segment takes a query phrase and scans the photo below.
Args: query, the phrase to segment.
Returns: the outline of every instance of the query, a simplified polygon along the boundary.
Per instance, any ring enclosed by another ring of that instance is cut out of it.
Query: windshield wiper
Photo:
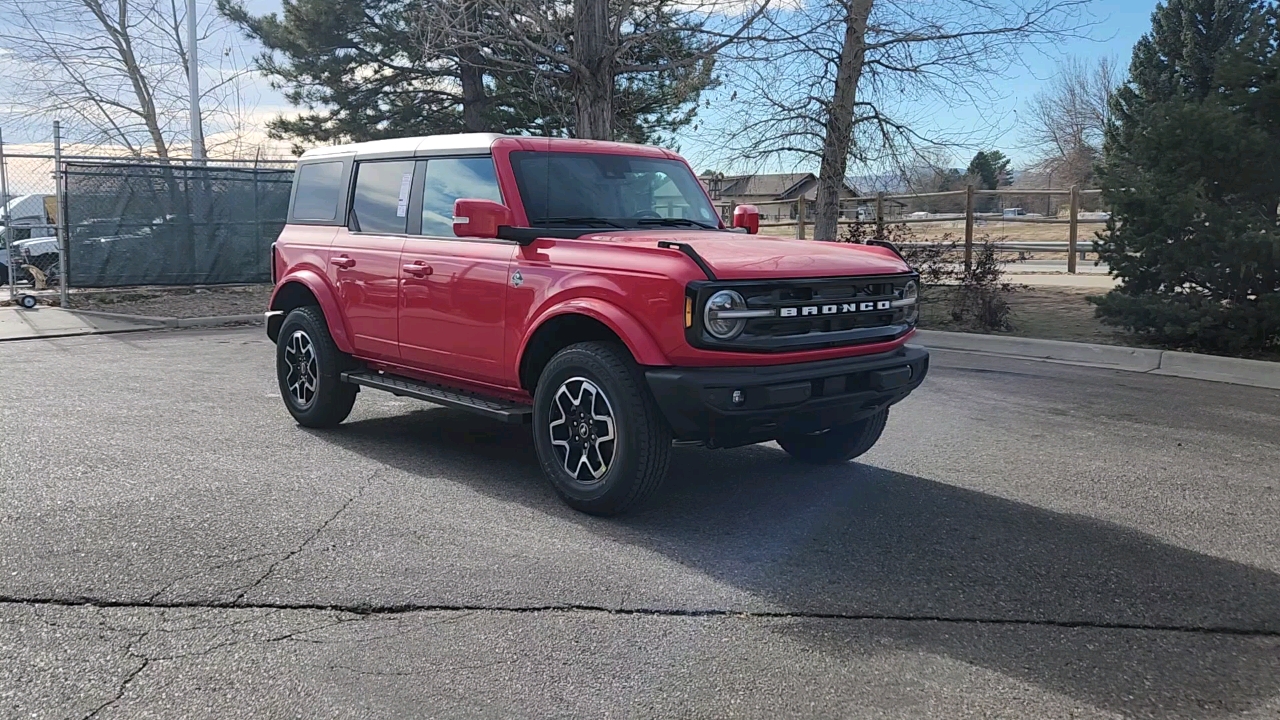
[[[719,229],[718,226],[702,222],[687,218],[678,218],[674,217],[650,218],[647,217],[636,220],[637,224],[642,225],[655,225],[677,227],[685,227],[692,226],[707,229]]]
[[[585,216],[574,216],[570,217],[554,217],[540,218],[531,223],[536,227],[560,226],[565,227],[608,227],[625,229],[625,226],[605,218]]]

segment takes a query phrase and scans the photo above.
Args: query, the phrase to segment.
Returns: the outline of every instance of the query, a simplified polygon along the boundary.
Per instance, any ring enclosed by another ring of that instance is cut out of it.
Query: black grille
[[[904,310],[883,308],[884,303],[896,300],[907,282],[919,279],[915,274],[860,278],[835,278],[758,282],[735,282],[697,283],[690,288],[697,309],[694,326],[688,330],[690,342],[696,346],[711,348],[778,352],[791,350],[882,342],[899,337],[911,329],[912,325],[904,320]],[[731,340],[718,340],[704,331],[702,324],[702,309],[711,295],[722,289],[733,289],[743,296],[749,310],[779,310],[778,316],[748,320],[741,334]],[[867,303],[873,303],[874,309],[862,310]],[[782,312],[793,312],[792,316],[782,316]]]

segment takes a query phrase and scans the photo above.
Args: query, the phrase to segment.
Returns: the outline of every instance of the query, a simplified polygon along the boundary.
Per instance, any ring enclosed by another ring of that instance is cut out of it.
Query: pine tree
[[[1010,160],[1001,152],[997,150],[977,152],[968,167],[967,174],[978,181],[979,189],[995,190],[1000,186],[1009,184],[1009,172]]]
[[[251,15],[240,0],[218,0],[219,11],[266,48],[255,64],[303,113],[275,118],[267,126],[274,136],[313,142],[347,142],[403,136],[482,131],[573,137],[575,116],[571,73],[552,59],[504,38],[510,31],[494,5],[476,0],[284,0],[281,14]],[[636,43],[635,57],[657,69],[617,78],[613,98],[615,138],[634,142],[662,142],[693,120],[701,92],[714,84],[713,57],[705,56],[704,40],[667,31],[663,43]],[[648,25],[667,20],[677,0],[639,0],[626,5],[632,17],[620,26],[634,35],[652,34]],[[548,37],[532,39],[559,53],[567,50],[557,41],[570,35],[572,14],[543,17]],[[673,59],[690,61],[670,70]]]
[[[1096,243],[1101,258],[1121,281],[1119,288],[1094,301],[1104,322],[1128,328],[1167,345],[1234,353],[1258,352],[1280,344],[1280,141],[1280,42],[1275,6],[1248,0],[1171,0],[1154,11],[1152,30],[1135,45],[1128,82],[1115,93],[1098,177],[1113,218]]]

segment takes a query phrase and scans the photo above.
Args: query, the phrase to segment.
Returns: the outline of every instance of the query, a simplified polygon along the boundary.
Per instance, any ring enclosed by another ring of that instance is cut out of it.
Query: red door
[[[407,235],[408,219],[408,201],[415,169],[414,160],[360,161],[354,169],[355,179],[347,229],[339,229],[329,254],[329,271],[350,329],[356,354],[370,358],[396,360],[400,358],[397,317],[401,251]]]
[[[506,295],[516,245],[510,242],[422,237],[406,239],[401,256],[401,305],[399,319],[400,350],[402,361],[414,367],[467,380],[500,385],[511,384],[504,362],[504,319]]]
[[[397,300],[400,252],[405,239],[401,236],[353,233],[341,227],[330,249],[329,275],[338,294],[338,300],[351,332],[355,353],[363,357],[390,359],[399,359],[397,316]]]
[[[452,232],[453,204],[459,198],[502,200],[491,157],[429,158],[422,177],[420,202],[415,202],[415,226],[421,235],[408,237],[402,248],[399,338],[402,361],[414,367],[470,381],[506,386],[512,382],[504,362],[504,325],[505,301],[513,258],[518,246],[511,241],[458,238]]]

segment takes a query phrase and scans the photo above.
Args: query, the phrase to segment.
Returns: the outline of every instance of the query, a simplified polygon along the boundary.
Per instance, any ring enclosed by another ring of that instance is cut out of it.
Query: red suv
[[[594,514],[616,514],[651,493],[665,477],[674,441],[723,448],[775,440],[798,461],[841,463],[865,453],[880,437],[890,408],[923,382],[928,366],[927,351],[907,344],[917,320],[918,277],[891,246],[839,244],[759,236],[756,209],[740,206],[729,229],[685,160],[665,149],[605,142],[473,134],[388,140],[310,150],[298,161],[287,225],[272,250],[274,287],[266,332],[276,344],[279,385],[286,407],[300,425],[334,427],[347,417],[362,386],[480,413],[505,422],[531,424],[542,469],[569,506]]]

